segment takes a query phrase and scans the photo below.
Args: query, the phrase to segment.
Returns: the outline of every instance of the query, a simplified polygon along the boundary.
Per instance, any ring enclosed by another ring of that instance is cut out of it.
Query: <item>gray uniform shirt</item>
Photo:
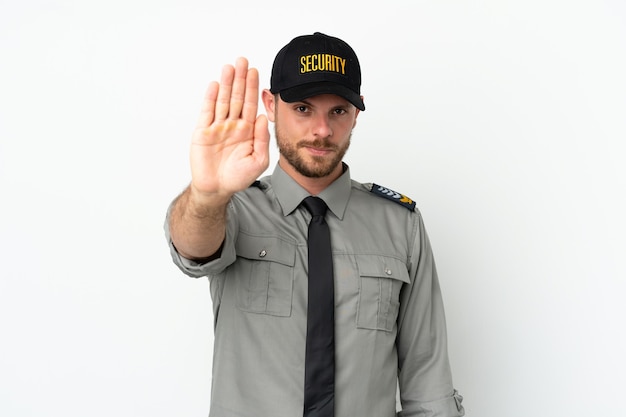
[[[453,388],[447,350],[444,310],[431,249],[419,211],[371,193],[372,184],[361,184],[351,179],[346,165],[344,174],[319,195],[330,208],[326,217],[331,231],[335,286],[336,391],[335,406],[337,417],[396,417],[396,387],[399,382],[402,409],[398,416],[450,417],[463,415],[462,399]],[[202,265],[180,257],[168,236],[173,261],[190,277],[209,277],[213,307],[215,333],[210,417],[302,417],[307,307],[307,231],[310,215],[299,203],[309,194],[277,166],[273,174],[254,186],[233,196],[227,210],[227,232],[220,258]]]

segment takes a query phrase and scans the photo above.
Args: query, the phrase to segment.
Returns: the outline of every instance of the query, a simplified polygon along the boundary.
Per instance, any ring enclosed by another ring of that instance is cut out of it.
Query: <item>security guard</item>
[[[257,115],[258,73],[241,57],[234,66],[225,65],[220,82],[209,85],[191,147],[192,183],[170,204],[165,229],[173,260],[183,272],[192,277],[209,277],[213,305],[215,333],[210,417],[380,417],[407,416],[455,417],[464,415],[461,397],[453,387],[448,357],[443,304],[431,248],[420,213],[411,199],[385,187],[353,181],[343,157],[349,146],[353,127],[365,106],[360,91],[361,78],[359,62],[351,46],[337,38],[318,33],[296,37],[275,56],[270,89],[261,93],[267,115]],[[315,280],[309,273],[322,259],[309,259],[312,212],[301,203],[313,195],[328,209],[322,217],[330,233],[331,289],[320,291],[312,289]],[[313,291],[329,297],[333,318],[311,332],[312,310],[328,301],[310,298]],[[268,120],[274,123],[280,158],[271,176],[254,181],[268,167],[269,142]],[[309,342],[323,339],[321,332],[332,335],[315,360]],[[309,365],[327,356],[333,365],[324,365],[311,372]],[[315,386],[319,372],[329,374],[331,380]],[[402,410],[396,411],[397,386]]]

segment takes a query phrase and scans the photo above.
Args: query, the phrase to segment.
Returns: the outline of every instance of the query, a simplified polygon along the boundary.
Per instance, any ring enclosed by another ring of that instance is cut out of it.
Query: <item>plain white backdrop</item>
[[[347,158],[356,179],[388,186],[412,197],[421,209],[434,247],[447,312],[450,352],[456,386],[463,396],[468,417],[571,417],[620,415],[626,379],[625,297],[626,293],[625,243],[626,7],[622,0],[524,0],[337,2],[146,0],[0,0],[0,415],[8,417],[199,417],[208,415],[212,350],[212,315],[207,281],[186,278],[172,265],[161,228],[167,204],[189,182],[188,144],[206,85],[219,76],[222,65],[244,55],[259,69],[263,86],[267,88],[274,53],[294,36],[320,31],[346,39],[360,56],[367,110],[361,114]]]

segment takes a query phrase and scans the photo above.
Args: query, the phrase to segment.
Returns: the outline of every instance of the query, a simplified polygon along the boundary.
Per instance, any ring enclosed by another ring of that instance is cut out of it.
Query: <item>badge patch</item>
[[[371,192],[375,194],[393,201],[399,204],[412,211],[415,211],[416,204],[413,200],[406,196],[397,192],[376,184],[372,184]]]

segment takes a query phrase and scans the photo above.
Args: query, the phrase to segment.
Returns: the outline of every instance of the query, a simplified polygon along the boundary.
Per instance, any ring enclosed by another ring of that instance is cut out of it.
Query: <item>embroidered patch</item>
[[[415,211],[416,204],[413,200],[406,196],[397,192],[384,187],[380,186],[376,184],[372,184],[371,192],[375,194],[393,201],[399,204],[412,211]]]

